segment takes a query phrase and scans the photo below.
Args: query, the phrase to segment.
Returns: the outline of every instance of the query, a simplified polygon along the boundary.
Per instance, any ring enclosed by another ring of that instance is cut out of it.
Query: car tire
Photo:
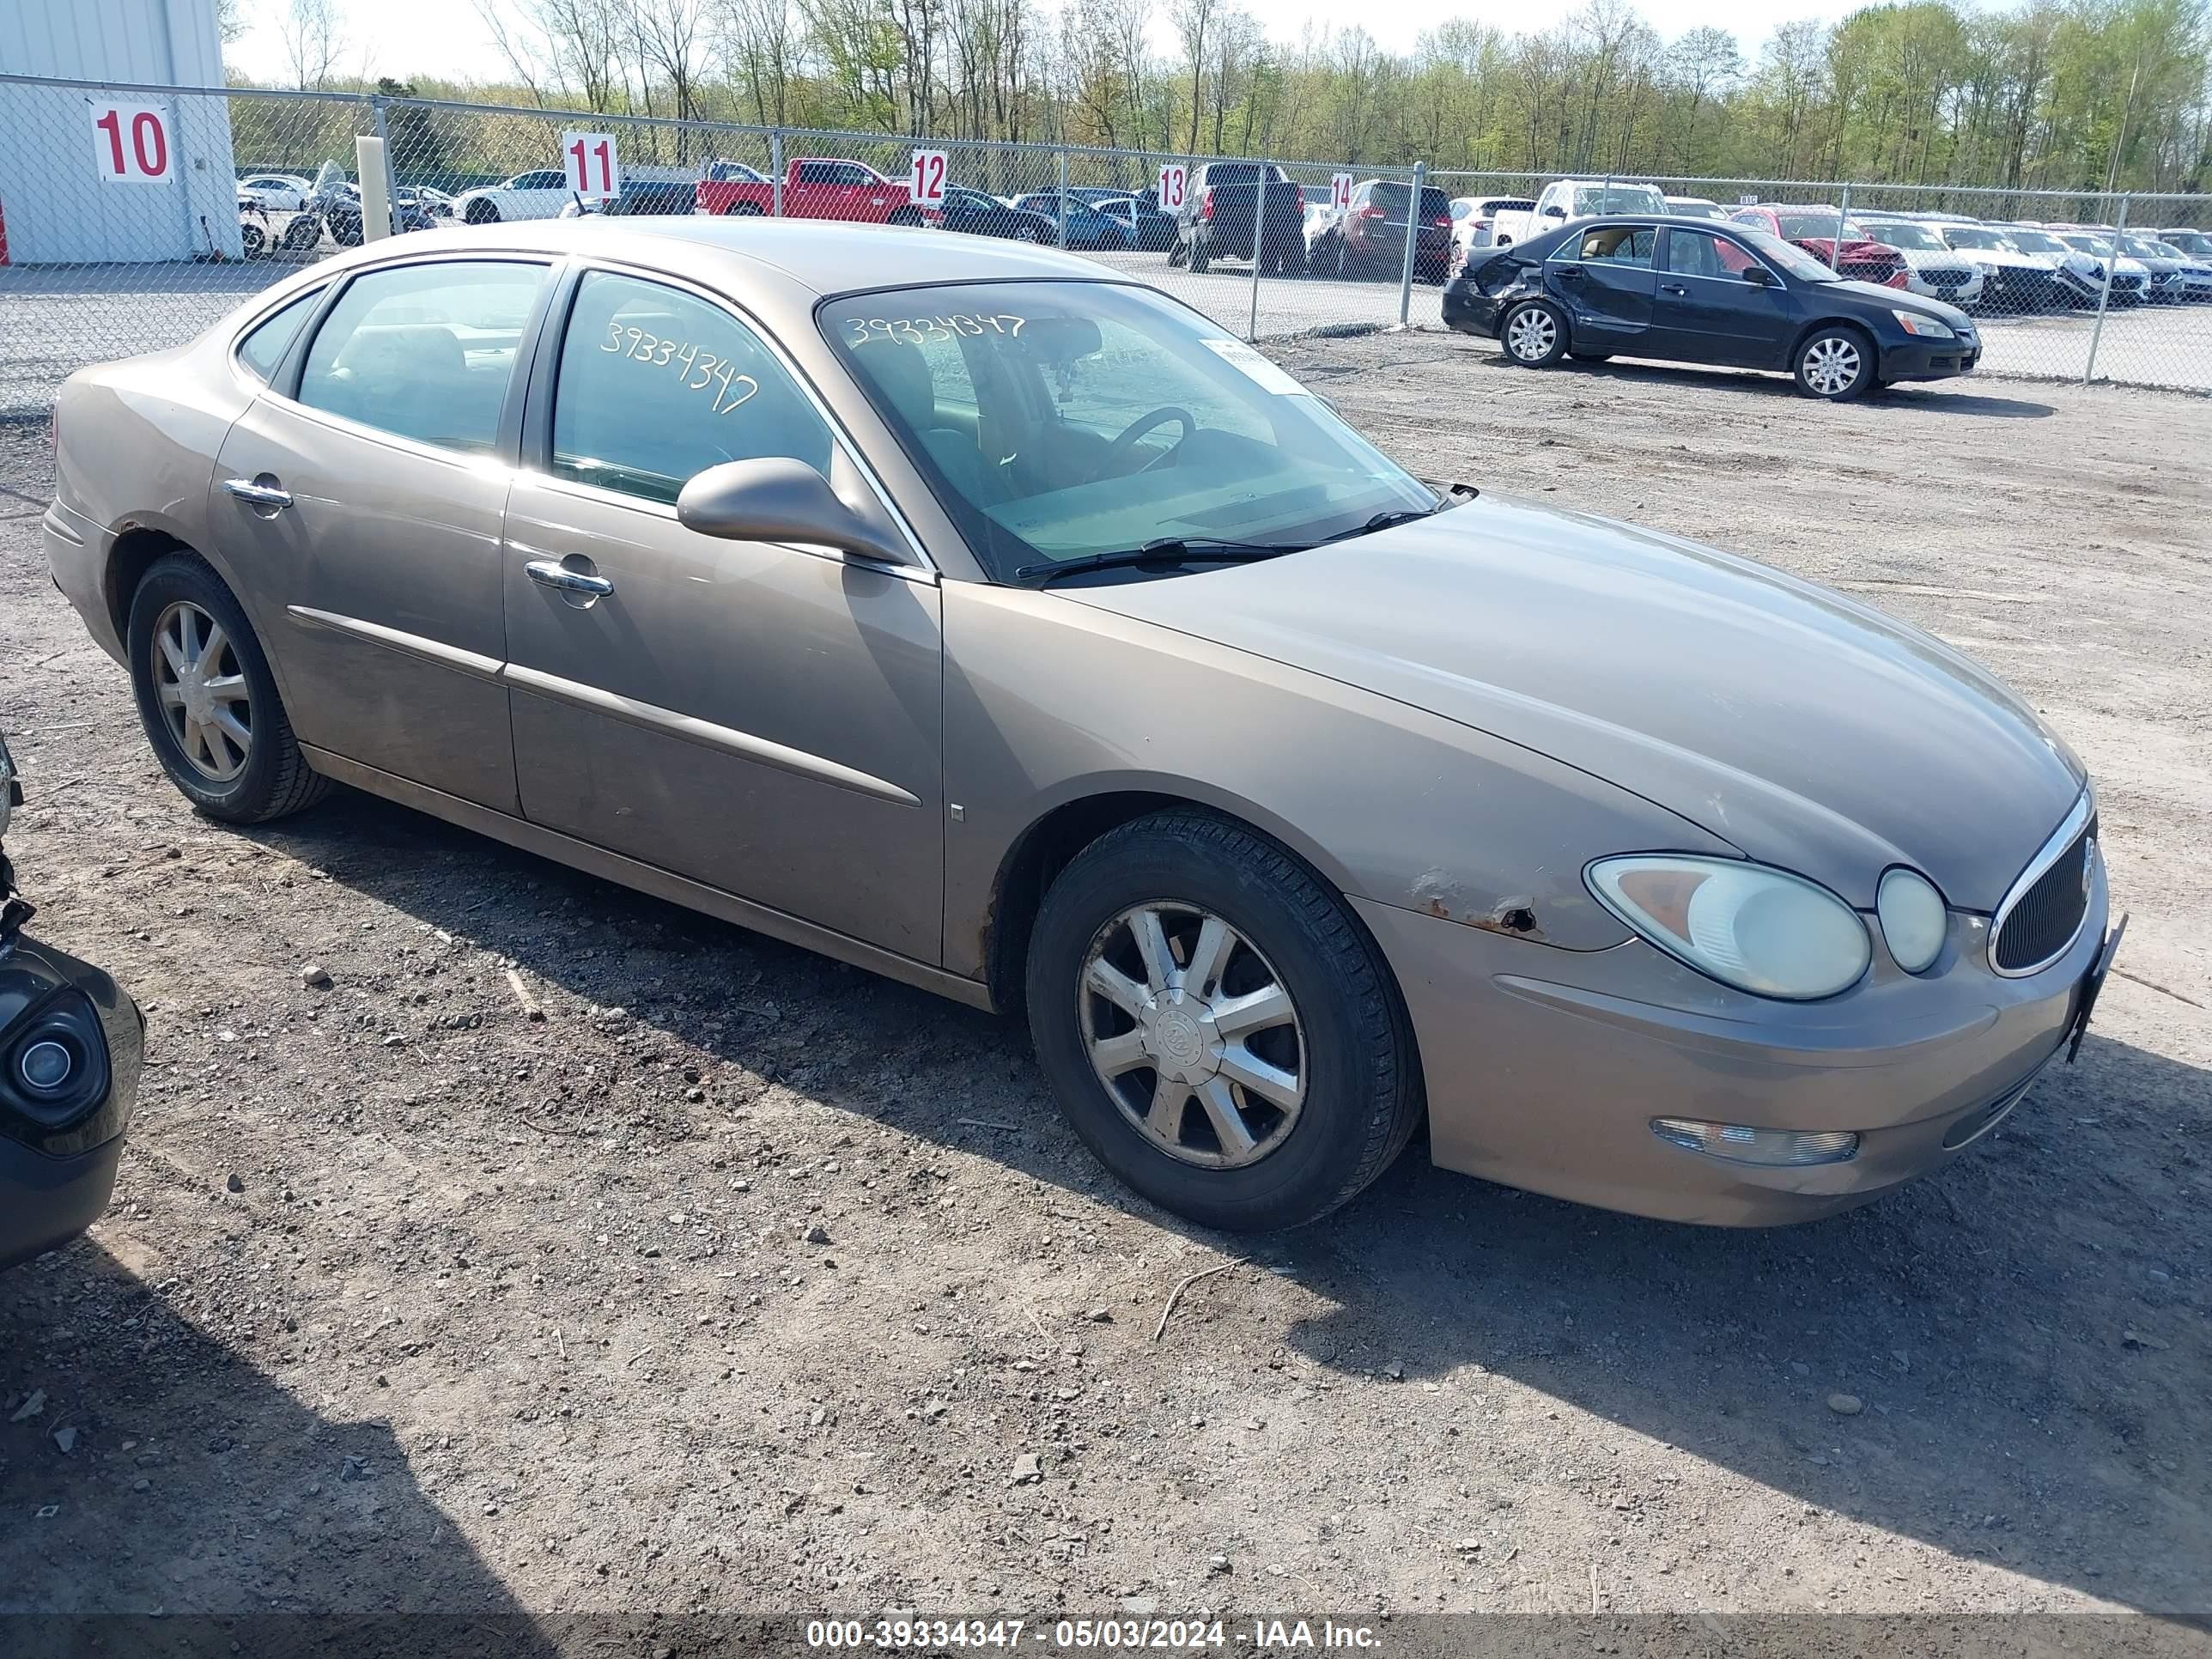
[[[739,200],[732,203],[724,210],[722,216],[765,216],[763,210],[758,204],[747,201]]]
[[[1545,368],[1555,365],[1571,347],[1567,319],[1557,307],[1546,301],[1529,301],[1515,307],[1499,322],[1499,338],[1507,360],[1521,367]]]
[[[267,250],[267,236],[258,225],[246,223],[240,225],[240,240],[243,257],[249,259],[261,257]]]
[[[1210,254],[1204,242],[1194,233],[1190,241],[1188,263],[1188,269],[1194,274],[1205,274],[1210,267]]]
[[[1379,951],[1339,898],[1288,852],[1237,823],[1193,808],[1158,813],[1112,830],[1076,856],[1047,892],[1032,933],[1025,978],[1028,1013],[1039,1059],[1070,1126],[1112,1173],[1152,1203],[1200,1224],[1239,1232],[1304,1225],[1332,1212],[1368,1186],[1404,1148],[1422,1115],[1424,1096],[1410,1028]],[[1233,941],[1204,985],[1182,986],[1181,966],[1147,975],[1132,917],[1156,915],[1173,962],[1190,965],[1208,926],[1224,925]],[[1257,997],[1273,987],[1285,1016],[1221,1036],[1210,1022],[1214,1006]],[[1182,1054],[1194,1070],[1163,1090],[1163,1072],[1128,1056],[1146,1047],[1164,1058]],[[1127,1012],[1129,993],[1155,976],[1164,988],[1149,1000],[1152,1025]],[[1265,1096],[1212,1066],[1226,1054],[1230,1069],[1267,1080]],[[1099,991],[1101,969],[1112,969],[1120,998]],[[1183,1083],[1213,1094],[1213,1102],[1181,1091]]]
[[[1877,357],[1873,340],[1861,330],[1850,325],[1832,325],[1815,329],[1798,346],[1793,360],[1794,377],[1802,394],[1823,401],[1844,402],[1863,396],[1879,378]]]
[[[140,718],[159,762],[180,792],[205,816],[234,824],[259,823],[298,811],[324,798],[331,782],[308,768],[289,724],[265,656],[240,605],[214,570],[194,554],[181,551],[167,554],[150,565],[133,593],[127,628],[130,678]],[[220,705],[233,725],[205,737],[193,751],[190,709]],[[164,636],[187,647],[184,663],[163,650]],[[204,684],[212,678],[222,690],[209,697]],[[242,744],[228,734],[234,726],[248,733]],[[188,650],[195,636],[202,648],[194,658]],[[179,708],[171,694],[192,699]],[[210,624],[222,633],[217,642]]]
[[[886,222],[890,225],[903,227],[917,227],[924,223],[920,210],[908,206],[892,210]]]
[[[1182,267],[1187,263],[1188,247],[1179,232],[1168,248],[1168,263],[1170,267]]]
[[[495,204],[488,201],[480,200],[471,203],[465,210],[465,223],[473,226],[481,226],[496,223],[500,221],[500,211]]]
[[[302,214],[295,217],[288,223],[281,237],[281,245],[283,249],[293,252],[303,252],[312,250],[319,245],[321,232],[319,222]]]

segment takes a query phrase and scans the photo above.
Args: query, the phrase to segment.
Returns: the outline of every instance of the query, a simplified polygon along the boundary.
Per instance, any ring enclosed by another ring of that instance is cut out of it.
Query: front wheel
[[[1875,356],[1871,340],[1858,330],[1843,325],[1818,329],[1800,345],[1796,359],[1795,376],[1799,390],[1805,395],[1826,401],[1838,402],[1854,399],[1866,393],[1877,379]]]
[[[1507,314],[1503,323],[1500,337],[1508,359],[1522,367],[1545,368],[1555,364],[1569,348],[1569,336],[1565,316],[1547,301],[1536,301],[1523,303]]]
[[[465,223],[473,226],[483,226],[498,222],[501,216],[496,205],[489,201],[479,200],[470,204],[465,211]]]
[[[1338,899],[1284,850],[1234,822],[1194,810],[1159,813],[1113,830],[1079,854],[1048,890],[1031,937],[1025,984],[1031,1030],[1042,1066],[1073,1129],[1114,1174],[1153,1203],[1201,1224],[1233,1231],[1267,1231],[1308,1224],[1344,1204],[1376,1178],[1404,1147],[1419,1118],[1423,1097],[1411,1036],[1378,951]]]
[[[129,619],[130,678],[143,726],[162,767],[182,793],[207,816],[231,823],[257,823],[289,814],[314,803],[328,792],[329,781],[309,769],[296,742],[264,655],[238,601],[212,569],[193,554],[175,551],[155,561],[135,591]]]
[[[749,201],[738,200],[725,209],[723,216],[765,216],[763,209],[757,204]]]

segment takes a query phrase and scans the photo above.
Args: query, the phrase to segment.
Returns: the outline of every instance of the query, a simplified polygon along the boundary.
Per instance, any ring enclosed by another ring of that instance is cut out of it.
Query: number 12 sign
[[[611,134],[568,131],[561,136],[568,189],[580,197],[593,199],[616,197],[622,189],[622,173],[614,137]]]
[[[126,184],[166,184],[174,177],[172,142],[166,111],[157,105],[95,103],[89,106],[96,171],[104,182]]]
[[[944,204],[947,180],[947,158],[945,152],[933,149],[915,149],[911,155],[909,189],[911,201],[916,205],[939,207]]]

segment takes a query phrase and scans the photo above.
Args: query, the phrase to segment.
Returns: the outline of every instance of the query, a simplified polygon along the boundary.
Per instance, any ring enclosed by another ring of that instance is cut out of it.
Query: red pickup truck
[[[937,214],[912,204],[908,184],[888,179],[861,163],[837,159],[796,158],[789,161],[782,193],[781,213],[789,217],[912,225],[934,222]],[[757,176],[750,178],[728,177],[703,179],[696,187],[696,206],[701,214],[764,216],[776,211],[773,181]]]

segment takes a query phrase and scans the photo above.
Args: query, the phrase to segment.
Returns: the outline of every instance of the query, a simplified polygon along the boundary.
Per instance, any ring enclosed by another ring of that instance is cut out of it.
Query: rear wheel
[[[179,551],[161,557],[149,568],[133,596],[128,626],[131,679],[140,717],[159,761],[179,791],[206,815],[233,824],[262,823],[300,810],[323,798],[330,783],[308,768],[292,732],[266,659],[240,605],[213,570],[195,555]]]
[[[1500,337],[1507,358],[1522,367],[1541,368],[1555,365],[1569,347],[1568,326],[1564,314],[1547,301],[1534,301],[1522,303],[1507,314],[1501,325]]]
[[[1239,824],[1199,811],[1159,813],[1109,833],[1077,856],[1050,888],[1032,933],[1026,996],[1039,1059],[1074,1130],[1115,1175],[1153,1202],[1204,1225],[1262,1231],[1311,1222],[1355,1196],[1402,1150],[1419,1119],[1423,1098],[1410,1034],[1376,949],[1336,897],[1285,851]]]
[[[1194,232],[1190,240],[1188,262],[1188,269],[1194,273],[1205,273],[1210,267],[1210,255],[1204,243]]]
[[[733,203],[725,210],[723,216],[765,216],[763,209],[757,204],[748,201],[739,200]]]
[[[894,226],[914,227],[924,223],[919,210],[908,206],[895,210],[889,216],[887,222]]]
[[[1855,326],[1838,325],[1818,329],[1799,346],[1795,362],[1795,377],[1800,391],[1807,396],[1832,402],[1847,401],[1864,395],[1878,379],[1875,353],[1872,340]]]
[[[500,213],[496,205],[489,201],[479,199],[470,204],[465,211],[465,222],[473,227],[497,223],[500,219]]]

